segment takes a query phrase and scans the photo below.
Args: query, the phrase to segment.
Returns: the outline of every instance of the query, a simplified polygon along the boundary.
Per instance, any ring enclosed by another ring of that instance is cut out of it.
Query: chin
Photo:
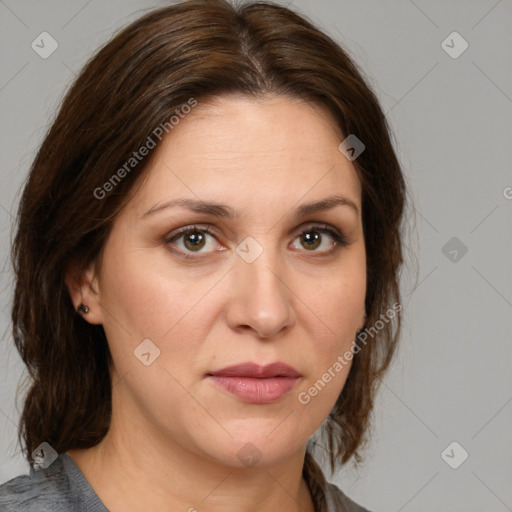
[[[204,448],[209,458],[232,467],[241,468],[271,468],[296,454],[307,443],[308,435],[298,436],[298,425],[279,426],[281,419],[274,417],[270,423],[267,419],[263,421],[253,420],[239,420],[235,429],[230,429],[229,423],[224,425],[232,437],[223,431],[214,437],[208,436],[209,445]]]

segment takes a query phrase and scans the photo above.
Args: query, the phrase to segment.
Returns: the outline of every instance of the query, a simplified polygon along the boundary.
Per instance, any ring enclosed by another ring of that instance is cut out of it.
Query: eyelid
[[[350,245],[349,240],[341,230],[329,224],[311,221],[305,223],[291,233],[295,233],[293,240],[304,233],[311,231],[316,231],[328,235],[334,240],[335,244],[330,250],[324,251],[310,251],[304,250],[299,252],[303,252],[320,255],[329,255],[334,253],[337,249]],[[170,245],[176,240],[189,233],[196,231],[208,234],[220,243],[211,228],[214,226],[207,224],[203,225],[197,224],[192,224],[176,229],[165,237],[165,244]],[[201,255],[208,254],[213,251],[207,252],[186,252],[179,249],[173,249],[173,252],[177,253],[181,256],[188,259],[196,259],[201,257]]]
[[[187,233],[196,231],[203,232],[207,233],[213,236],[213,234],[211,230],[212,226],[207,224],[203,225],[197,224],[192,224],[190,225],[184,226],[173,231],[166,235],[166,241],[171,241],[177,238],[182,235]]]
[[[169,244],[184,235],[194,232],[198,232],[205,233],[217,239],[213,233],[211,229],[213,225],[206,225],[192,224],[177,229],[166,235],[165,239],[165,243]]]
[[[300,236],[302,233],[310,231],[316,231],[330,236],[337,243],[330,251],[310,251],[313,253],[318,253],[318,255],[328,255],[333,253],[336,249],[350,245],[350,241],[343,231],[329,224],[314,222],[304,223],[299,229],[295,237]],[[305,252],[311,252],[306,250]]]

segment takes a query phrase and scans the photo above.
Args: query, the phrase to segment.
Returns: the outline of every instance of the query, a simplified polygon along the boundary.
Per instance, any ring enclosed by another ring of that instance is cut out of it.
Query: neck
[[[116,421],[114,414],[109,432],[99,444],[89,449],[68,451],[105,506],[112,512],[127,512],[143,510],[203,512],[207,510],[213,512],[256,512],[262,510],[273,512],[289,511],[314,512],[314,507],[308,487],[302,476],[304,463],[305,447],[290,458],[268,468],[228,466],[191,451],[174,440],[160,438],[148,425],[141,422],[137,424],[127,418]]]

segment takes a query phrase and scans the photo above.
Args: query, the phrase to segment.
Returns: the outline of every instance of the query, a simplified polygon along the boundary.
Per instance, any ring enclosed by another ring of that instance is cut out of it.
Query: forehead
[[[336,147],[342,136],[341,131],[327,109],[323,106],[300,99],[283,96],[270,96],[260,99],[238,95],[220,97],[201,103],[174,128],[169,137],[169,144],[177,149],[181,146],[190,146],[197,137],[201,142],[201,146],[196,149],[202,153],[212,152],[229,154],[235,151],[247,158],[253,156],[275,158],[285,151],[288,158],[301,159],[305,157],[311,159],[321,157],[325,150],[332,146]]]
[[[344,137],[332,116],[326,108],[306,101],[281,96],[254,99],[243,96],[227,96],[199,104],[174,127],[158,148],[136,201],[138,212],[150,201],[162,201],[185,196],[202,199],[217,199],[223,202],[236,202],[240,208],[251,203],[269,204],[294,203],[306,196],[310,200],[340,192],[360,205],[360,184],[355,167],[339,150],[338,146]]]

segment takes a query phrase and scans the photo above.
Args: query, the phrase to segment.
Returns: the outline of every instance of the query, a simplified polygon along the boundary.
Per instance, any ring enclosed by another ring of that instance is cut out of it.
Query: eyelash
[[[313,224],[307,228],[301,231],[295,238],[299,237],[307,233],[316,232],[329,235],[336,243],[329,251],[317,251],[313,250],[310,252],[319,252],[319,254],[329,255],[332,254],[341,248],[349,245],[348,239],[343,235],[323,224]],[[194,225],[181,228],[168,237],[165,241],[166,245],[170,245],[182,237],[189,234],[198,232],[202,234],[207,234],[216,239],[215,235],[210,230],[210,226],[198,226]],[[187,259],[197,259],[199,256],[192,256],[195,252],[185,252],[180,249],[172,251]]]

